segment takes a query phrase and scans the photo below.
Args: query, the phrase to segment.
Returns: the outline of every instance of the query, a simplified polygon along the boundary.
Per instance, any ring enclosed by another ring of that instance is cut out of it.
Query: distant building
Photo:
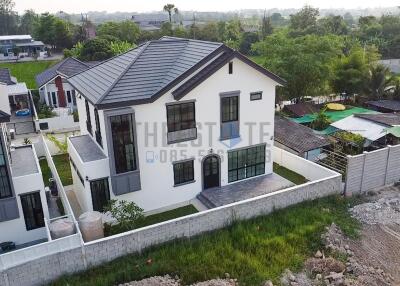
[[[395,73],[396,74],[400,74],[400,59],[387,59],[385,60],[380,60],[379,63],[389,68],[391,72]]]
[[[131,19],[134,22],[138,25],[141,30],[152,31],[158,30],[161,28],[162,24],[168,22],[169,18],[167,14],[161,13],[155,13],[153,14],[141,14],[133,15]]]
[[[36,41],[29,35],[9,35],[5,36],[0,36],[0,58],[5,57],[15,56],[13,52],[14,47],[18,47],[20,50],[19,56],[32,56],[32,54],[43,52],[45,47],[44,43],[40,41]]]

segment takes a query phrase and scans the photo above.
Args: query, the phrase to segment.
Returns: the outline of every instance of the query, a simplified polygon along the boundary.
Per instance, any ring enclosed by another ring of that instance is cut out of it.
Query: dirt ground
[[[400,187],[386,187],[377,190],[371,191],[367,197],[368,203],[353,208],[353,215],[363,223],[361,232],[361,236],[359,240],[351,241],[348,242],[351,249],[354,253],[354,257],[362,264],[381,269],[392,276],[393,280],[391,285],[400,285]]]

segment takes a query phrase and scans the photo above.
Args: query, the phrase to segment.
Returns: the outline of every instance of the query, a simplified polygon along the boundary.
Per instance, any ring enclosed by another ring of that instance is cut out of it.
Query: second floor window
[[[90,111],[89,104],[87,100],[85,100],[86,116],[87,119],[86,120],[87,129],[90,134],[92,134],[92,127],[91,122]]]
[[[99,116],[97,108],[94,110],[95,120],[96,128],[95,135],[97,143],[101,146],[102,146],[102,140],[101,131],[100,127]]]
[[[114,154],[115,167],[116,173],[123,173],[136,170],[137,169],[134,136],[134,122],[132,114],[127,114],[123,115],[110,116]]]
[[[195,114],[195,102],[190,102],[188,103],[184,103],[169,105],[167,107],[167,118],[168,132],[173,132],[182,130],[191,129],[196,127]]]
[[[239,105],[238,101],[239,97],[237,96],[232,96],[228,97],[225,97],[221,98],[221,103],[222,123],[236,121],[238,121],[239,113]]]

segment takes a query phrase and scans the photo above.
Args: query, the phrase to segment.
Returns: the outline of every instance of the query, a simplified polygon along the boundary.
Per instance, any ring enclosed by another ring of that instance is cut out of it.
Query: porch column
[[[67,106],[66,101],[65,93],[63,87],[62,79],[60,76],[55,79],[55,84],[57,88],[58,102],[58,106],[61,107],[65,107]]]

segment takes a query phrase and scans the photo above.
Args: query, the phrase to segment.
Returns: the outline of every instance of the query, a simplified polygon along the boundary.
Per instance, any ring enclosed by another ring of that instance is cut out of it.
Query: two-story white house
[[[110,198],[133,201],[149,213],[156,212],[182,205],[193,199],[204,190],[216,189],[271,174],[273,170],[271,151],[273,145],[275,92],[276,86],[286,83],[281,78],[258,65],[239,53],[221,43],[166,37],[151,41],[69,78],[69,82],[77,92],[77,104],[80,120],[81,136],[69,137],[69,151],[75,192],[83,211],[100,210]]]

